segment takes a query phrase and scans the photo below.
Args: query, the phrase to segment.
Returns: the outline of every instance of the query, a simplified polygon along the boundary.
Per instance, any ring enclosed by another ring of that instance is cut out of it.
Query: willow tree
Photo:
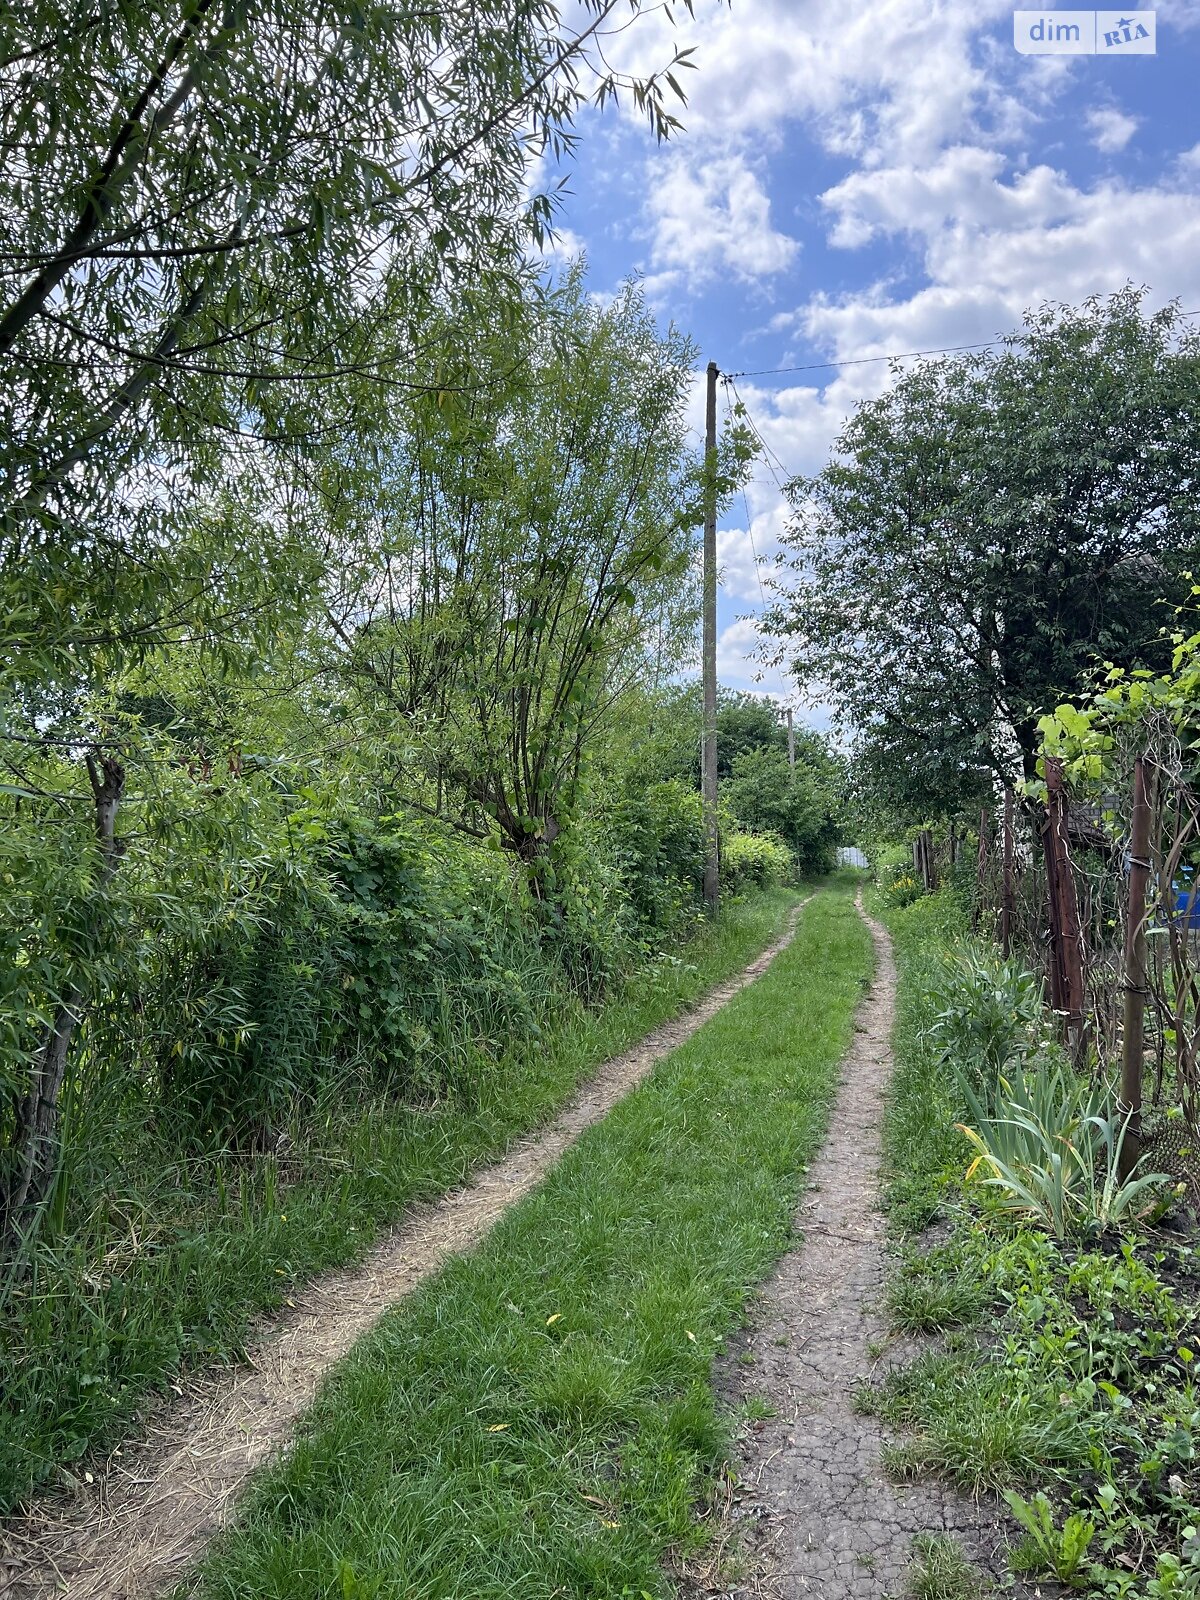
[[[414,404],[408,426],[379,464],[377,496],[364,529],[378,555],[333,618],[346,648],[342,663],[369,702],[382,700],[431,779],[430,805],[470,830],[493,833],[525,863],[539,863],[573,809],[587,739],[649,659],[684,650],[694,613],[693,548],[699,475],[684,421],[694,350],[675,330],[660,334],[637,289],[628,286],[609,307],[593,303],[576,272],[535,318],[519,361],[505,347],[493,354],[508,376],[480,393]]]
[[[304,441],[394,388],[440,382],[413,332],[421,310],[454,281],[498,291],[550,219],[548,196],[522,197],[530,157],[573,144],[572,122],[582,104],[628,89],[661,135],[672,127],[657,79],[619,82],[598,61],[618,0],[586,0],[572,32],[551,0],[453,0],[415,9],[361,0],[158,0],[98,7],[83,0],[35,0],[4,10],[0,40],[0,502],[0,606],[7,618],[9,673],[77,672],[79,656],[113,643],[131,649],[210,606],[222,573],[175,537],[179,497],[224,479],[252,442],[273,447]]]
[[[620,79],[603,66],[604,35],[631,18],[624,0],[583,0],[569,26],[552,0],[441,0],[414,9],[373,0],[115,0],[31,0],[0,9],[0,716],[0,873],[46,934],[35,985],[23,982],[13,1052],[0,1066],[0,1236],[25,1234],[54,1176],[57,1107],[77,1023],[104,969],[98,944],[121,876],[126,777],[136,757],[94,713],[115,680],[149,650],[172,640],[252,655],[271,641],[281,611],[310,588],[305,526],[292,518],[299,468],[337,434],[368,435],[400,394],[445,389],[438,353],[421,342],[433,310],[462,295],[519,307],[532,274],[526,258],[551,221],[550,197],[525,191],[532,160],[570,150],[580,108],[628,92],[661,137],[675,125],[663,102],[673,78]],[[81,841],[69,874],[61,857],[66,838]],[[70,917],[61,916],[64,877],[70,877]]]

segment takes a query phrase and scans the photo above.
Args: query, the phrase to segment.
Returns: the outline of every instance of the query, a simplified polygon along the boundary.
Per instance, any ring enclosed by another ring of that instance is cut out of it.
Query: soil
[[[152,1417],[144,1439],[117,1449],[79,1492],[38,1502],[6,1526],[0,1538],[0,1594],[7,1600],[42,1600],[66,1594],[73,1600],[138,1600],[167,1591],[185,1575],[213,1536],[231,1520],[247,1477],[286,1445],[296,1420],[313,1399],[323,1376],[384,1313],[438,1271],[447,1260],[476,1246],[505,1211],[539,1184],[566,1149],[644,1079],[657,1062],[680,1045],[767,967],[791,939],[801,906],[793,912],[784,934],[736,977],[715,988],[694,1009],[648,1034],[634,1049],[604,1064],[549,1126],[517,1142],[504,1159],[480,1172],[470,1185],[410,1211],[358,1266],[327,1274],[298,1293],[294,1307],[262,1330],[245,1365],[201,1374]]]
[[[717,1384],[731,1407],[764,1400],[775,1415],[743,1426],[731,1472],[730,1504],[719,1558],[702,1574],[687,1574],[692,1594],[826,1600],[879,1600],[906,1594],[913,1536],[921,1533],[953,1533],[986,1576],[998,1581],[1005,1574],[1004,1543],[995,1506],[972,1501],[936,1481],[894,1483],[880,1465],[886,1428],[853,1408],[854,1392],[878,1375],[879,1365],[904,1363],[915,1354],[913,1344],[891,1341],[882,1302],[889,1255],[879,1203],[882,1109],[891,1070],[896,978],[889,937],[863,910],[877,953],[875,977],[858,1014],[854,1043],[845,1060],[828,1140],[809,1172],[808,1190],[794,1221],[800,1245],[783,1258],[752,1313],[751,1323],[718,1364]]]

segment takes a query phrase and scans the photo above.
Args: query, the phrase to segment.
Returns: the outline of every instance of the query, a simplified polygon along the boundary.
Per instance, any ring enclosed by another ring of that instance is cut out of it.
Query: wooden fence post
[[[1085,1047],[1083,950],[1077,899],[1067,840],[1066,798],[1061,761],[1048,757],[1045,762],[1047,802],[1042,838],[1046,868],[1052,943],[1051,984],[1053,1009],[1064,1014],[1067,1043],[1073,1055],[1078,1061]]]
[[[1128,905],[1125,933],[1125,967],[1124,1024],[1119,1109],[1128,1120],[1118,1165],[1121,1177],[1128,1177],[1141,1154],[1141,1118],[1144,1060],[1144,1024],[1146,989],[1146,906],[1150,869],[1151,805],[1146,761],[1140,756],[1134,766]]]
[[[1014,900],[1013,848],[1014,802],[1012,789],[1005,787],[1003,817],[1002,860],[1003,879],[1002,886],[1000,939],[1003,958],[1008,961],[1011,953]]]
[[[971,924],[973,932],[977,932],[982,910],[988,853],[988,841],[987,832],[988,816],[987,807],[982,807],[980,813],[978,839],[977,873],[975,895],[973,900]]]

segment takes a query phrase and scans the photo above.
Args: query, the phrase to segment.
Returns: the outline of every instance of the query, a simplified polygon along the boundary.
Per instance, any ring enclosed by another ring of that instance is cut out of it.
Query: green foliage
[[[980,945],[965,943],[955,948],[932,978],[928,1001],[932,1014],[927,1033],[942,1062],[948,1065],[989,1109],[995,1086],[1014,1062],[1018,1067],[1044,1042],[1046,1027],[1041,981],[1014,961],[1003,961]]]
[[[1051,1574],[1064,1584],[1079,1588],[1086,1582],[1086,1574],[1081,1568],[1095,1532],[1095,1522],[1077,1512],[1068,1515],[1060,1528],[1056,1525],[1053,1509],[1045,1494],[1039,1490],[1031,1503],[1012,1490],[1006,1490],[1003,1497],[1027,1538],[1013,1555],[1013,1564],[1018,1570]]]
[[[611,811],[607,826],[623,888],[641,923],[649,930],[668,930],[687,909],[697,904],[702,890],[706,843],[703,808],[700,796],[675,779],[626,795]]]
[[[769,835],[750,835],[735,830],[725,833],[721,843],[721,861],[722,883],[732,893],[739,893],[748,887],[769,888],[788,882],[793,876],[793,858],[783,840]]]
[[[1112,785],[1127,786],[1129,756],[1158,752],[1171,758],[1176,748],[1182,753],[1178,771],[1183,783],[1194,787],[1200,775],[1194,755],[1200,731],[1200,633],[1191,631],[1200,589],[1193,585],[1186,604],[1177,608],[1175,629],[1161,633],[1172,652],[1168,669],[1158,672],[1108,664],[1092,693],[1075,703],[1064,702],[1038,720],[1038,777],[1025,785],[1031,796],[1044,797],[1044,759],[1056,758],[1072,791],[1087,798],[1114,839],[1121,838],[1129,820],[1113,807]],[[1194,852],[1189,851],[1182,859],[1191,863]]]
[[[1114,1107],[1111,1086],[1081,1077],[1062,1056],[1016,1067],[1000,1078],[988,1106],[965,1079],[962,1084],[974,1125],[960,1129],[978,1154],[967,1175],[989,1192],[988,1207],[1017,1216],[1063,1239],[1072,1233],[1100,1234],[1109,1229],[1128,1230],[1157,1208],[1170,1179],[1147,1169],[1141,1160],[1129,1175],[1121,1175],[1121,1154],[1128,1128],[1128,1116]]]
[[[259,508],[302,496],[310,459],[333,440],[380,427],[398,390],[393,376],[435,395],[456,386],[428,324],[447,299],[475,298],[520,341],[522,302],[535,280],[526,258],[550,224],[551,196],[524,193],[530,157],[571,147],[575,116],[624,92],[633,96],[659,138],[676,127],[662,96],[678,92],[664,78],[614,75],[595,50],[594,25],[572,35],[546,0],[483,0],[467,10],[407,10],[335,0],[319,10],[286,0],[265,9],[236,5],[90,7],[82,0],[35,0],[7,18],[6,60],[34,64],[11,80],[0,111],[7,161],[0,178],[7,288],[0,306],[0,424],[5,466],[0,513],[0,609],[9,624],[5,670],[28,693],[71,693],[92,670],[109,671],[169,636],[225,633],[231,615],[254,608],[238,589],[268,562],[271,580],[285,573],[294,526],[279,531],[251,510],[228,546],[213,536],[210,499]]]
[[[1098,660],[1159,672],[1169,657],[1153,621],[1158,605],[1185,599],[1200,550],[1199,447],[1192,421],[1200,373],[1200,338],[1174,305],[1149,315],[1141,292],[1128,288],[1104,301],[1034,310],[1003,349],[927,362],[898,376],[884,395],[859,407],[822,474],[791,486],[799,514],[791,537],[796,584],[772,618],[786,659],[801,681],[816,685],[861,737],[861,782],[903,814],[944,815],[981,804],[995,775],[1033,774],[1039,713],[1078,693]]]
[[[839,803],[828,783],[828,775],[798,760],[794,768],[789,765],[786,752],[766,745],[747,750],[731,759],[731,776],[723,788],[723,800],[736,819],[749,830],[776,835],[790,849],[801,874],[818,875],[832,870],[836,845],[840,841]]]
[[[432,788],[434,809],[481,836],[492,833],[533,872],[546,872],[553,843],[578,813],[586,747],[627,688],[653,671],[669,670],[689,635],[694,615],[691,564],[696,525],[690,504],[701,467],[686,445],[685,406],[694,351],[675,329],[662,334],[633,284],[601,308],[577,268],[539,310],[519,357],[487,321],[457,329],[466,383],[479,345],[498,380],[468,406],[447,406],[425,394],[412,397],[388,441],[365,440],[349,469],[355,497],[346,503],[342,471],[331,472],[321,507],[334,539],[351,542],[356,555],[337,600],[337,632],[344,645],[331,664],[365,720],[404,729],[411,742],[404,764]]]
[[[238,1358],[257,1314],[274,1309],[313,1273],[362,1256],[380,1229],[397,1219],[414,1200],[437,1196],[548,1117],[596,1063],[629,1047],[648,1030],[745,965],[780,930],[794,898],[779,892],[729,907],[715,923],[704,922],[681,955],[646,962],[611,987],[604,1007],[586,1011],[526,927],[524,982],[539,998],[540,1031],[522,1040],[478,1039],[473,1091],[406,1103],[347,1072],[313,1087],[278,1116],[266,1150],[198,1143],[191,1123],[182,1129],[136,1078],[85,1058],[85,1089],[68,1106],[65,1159],[56,1198],[25,1279],[9,1286],[0,1308],[0,1505],[6,1509],[94,1449],[117,1443],[150,1393],[165,1390],[182,1368]]]
[[[1056,1126],[1072,1146],[1091,1139],[1097,1160],[1091,1175],[1081,1172],[1060,1137],[1055,1155],[1076,1171],[1077,1190],[1065,1205],[1011,1212],[1004,1231],[980,1225],[981,1185],[963,1182],[965,1144],[953,1129],[964,1088],[929,1030],[955,937],[961,935],[961,911],[939,894],[890,916],[900,973],[897,1067],[885,1130],[891,1215],[907,1226],[921,1223],[939,1206],[951,1217],[947,1242],[905,1259],[888,1291],[896,1322],[908,1328],[948,1328],[943,1349],[892,1375],[863,1402],[908,1432],[889,1452],[891,1468],[900,1473],[938,1472],[967,1487],[1018,1488],[1029,1517],[1014,1556],[1098,1596],[1149,1600],[1198,1592],[1200,1499],[1196,1478],[1200,1425],[1193,1375],[1195,1304],[1200,1275],[1193,1247],[1137,1226],[1141,1196],[1124,1210],[1104,1191],[1121,1125],[1078,1130],[1082,1114],[1109,1108],[1059,1057],[1033,1056],[1024,1065],[1014,1121]],[[1090,1234],[1071,1222],[1069,1239],[1057,1241],[1049,1217],[1069,1211],[1081,1194],[1096,1226]],[[1037,1162],[1049,1172],[1054,1135],[1018,1126],[996,1135],[1041,1151]],[[1064,1127],[1058,1109],[1065,1106],[1076,1128]],[[1114,1225],[1107,1239],[1095,1235],[1105,1220]]]

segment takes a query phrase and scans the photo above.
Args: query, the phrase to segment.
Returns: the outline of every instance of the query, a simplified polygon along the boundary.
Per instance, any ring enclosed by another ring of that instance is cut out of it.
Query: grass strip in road
[[[103,1202],[104,1219],[38,1255],[34,1273],[0,1302],[0,1512],[9,1508],[65,1465],[117,1441],[133,1422],[147,1392],[162,1388],[182,1370],[239,1357],[256,1316],[280,1306],[296,1286],[322,1270],[361,1258],[380,1231],[415,1200],[439,1195],[503,1152],[512,1139],[550,1118],[587,1073],[744,967],[779,934],[798,895],[778,888],[731,904],[691,940],[635,969],[596,1010],[567,995],[538,1043],[502,1052],[468,1094],[418,1108],[338,1082],[316,1108],[306,1102],[292,1121],[287,1155],[228,1163],[167,1159],[160,1144],[130,1149]]]
[[[869,937],[846,892],[820,893],[802,913],[796,938],[761,979],[738,996],[568,1153],[541,1189],[512,1210],[477,1252],[454,1263],[381,1323],[327,1382],[290,1457],[257,1478],[237,1527],[211,1552],[197,1583],[202,1596],[337,1600],[659,1595],[670,1591],[661,1563],[670,1550],[699,1539],[694,1511],[723,1455],[727,1434],[710,1385],[711,1358],[740,1315],[747,1293],[786,1246],[805,1165],[820,1144],[854,1011],[873,962]]]

